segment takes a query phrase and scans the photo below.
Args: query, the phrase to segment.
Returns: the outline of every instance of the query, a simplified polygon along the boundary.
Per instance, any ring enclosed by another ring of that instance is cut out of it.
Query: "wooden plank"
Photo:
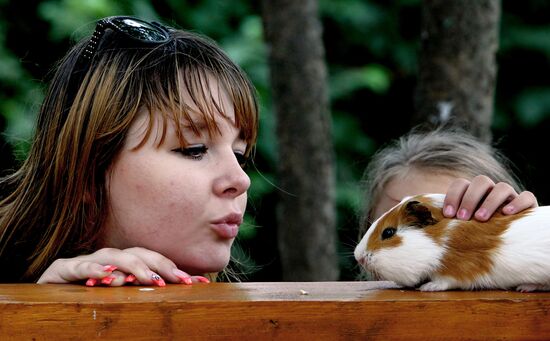
[[[163,288],[149,287],[92,288],[76,285],[0,284],[0,340],[15,338],[42,340],[47,339],[74,339],[97,338],[145,340],[150,339],[299,339],[334,340],[361,339],[476,339],[537,340],[550,338],[550,293],[522,293],[502,291],[463,292],[459,291],[428,293],[400,289],[387,282],[324,282],[284,283],[217,283],[192,285],[169,285]]]

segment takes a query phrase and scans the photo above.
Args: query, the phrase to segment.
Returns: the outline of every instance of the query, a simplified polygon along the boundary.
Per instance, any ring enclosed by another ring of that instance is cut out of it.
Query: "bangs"
[[[239,137],[247,143],[246,156],[250,154],[257,140],[258,118],[258,108],[255,90],[251,83],[240,68],[231,61],[213,43],[193,35],[193,39],[178,37],[171,43],[161,49],[172,47],[176,50],[167,56],[166,51],[160,54],[165,56],[160,60],[154,58],[154,51],[143,59],[151,59],[151,66],[145,68],[148,76],[138,78],[150,80],[147,84],[143,84],[142,105],[148,109],[149,113],[158,112],[162,115],[162,129],[159,145],[164,141],[169,120],[175,123],[176,133],[182,146],[188,145],[181,130],[184,122],[195,134],[200,135],[201,127],[205,127],[209,135],[221,134],[218,125],[219,116],[231,121],[240,131]],[[148,138],[152,129],[152,122],[150,118],[144,141]],[[235,112],[234,123],[227,114],[231,109]],[[233,108],[224,108],[225,103]],[[226,95],[229,102],[223,100]]]

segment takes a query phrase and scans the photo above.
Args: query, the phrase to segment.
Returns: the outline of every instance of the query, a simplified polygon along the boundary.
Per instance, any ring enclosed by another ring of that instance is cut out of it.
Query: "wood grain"
[[[429,293],[400,289],[388,282],[284,282],[280,283],[217,283],[192,285],[169,285],[163,288],[151,287],[92,288],[76,285],[0,284],[0,339],[74,339],[97,338],[142,340],[157,339],[248,339],[252,340],[277,339],[293,340],[404,339],[506,339],[537,340],[550,338],[550,293],[522,293],[502,291],[488,291],[468,292],[457,291]]]

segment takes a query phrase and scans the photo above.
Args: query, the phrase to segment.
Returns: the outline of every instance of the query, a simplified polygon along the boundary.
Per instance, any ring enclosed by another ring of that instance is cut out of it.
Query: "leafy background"
[[[275,213],[277,191],[275,173],[277,154],[274,131],[275,121],[271,108],[266,50],[263,37],[259,2],[250,0],[204,0],[200,1],[164,0],[111,1],[105,0],[40,0],[17,1],[0,0],[0,129],[3,133],[0,139],[0,158],[2,175],[13,169],[26,153],[35,115],[43,97],[44,85],[55,62],[60,59],[72,43],[92,31],[97,18],[112,15],[133,15],[205,34],[216,40],[249,75],[258,90],[261,102],[261,125],[255,165],[248,170],[252,180],[248,214],[233,254],[246,274],[245,279],[259,281],[280,281],[280,267],[277,255]],[[413,111],[413,96],[417,73],[421,4],[420,0],[383,1],[379,0],[319,0],[320,15],[324,26],[324,40],[329,74],[334,146],[337,157],[337,195],[339,247],[342,280],[355,279],[357,269],[351,255],[357,236],[357,215],[361,200],[359,182],[363,171],[374,151],[382,145],[406,132],[410,127],[410,118]],[[546,181],[548,172],[548,132],[550,128],[550,2],[545,0],[503,0],[494,119],[492,125],[495,143],[518,166],[515,170],[528,188],[535,193],[541,204],[550,204],[550,182]]]

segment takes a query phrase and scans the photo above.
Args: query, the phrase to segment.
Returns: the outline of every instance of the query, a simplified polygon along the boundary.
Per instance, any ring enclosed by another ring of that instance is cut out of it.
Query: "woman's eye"
[[[234,152],[234,154],[239,164],[242,168],[245,168],[248,162],[249,158],[250,157],[245,156],[243,153],[239,152]]]
[[[191,146],[187,147],[174,149],[173,151],[180,153],[186,157],[190,158],[194,160],[200,160],[206,153],[208,149],[205,145],[194,145],[196,146]]]

